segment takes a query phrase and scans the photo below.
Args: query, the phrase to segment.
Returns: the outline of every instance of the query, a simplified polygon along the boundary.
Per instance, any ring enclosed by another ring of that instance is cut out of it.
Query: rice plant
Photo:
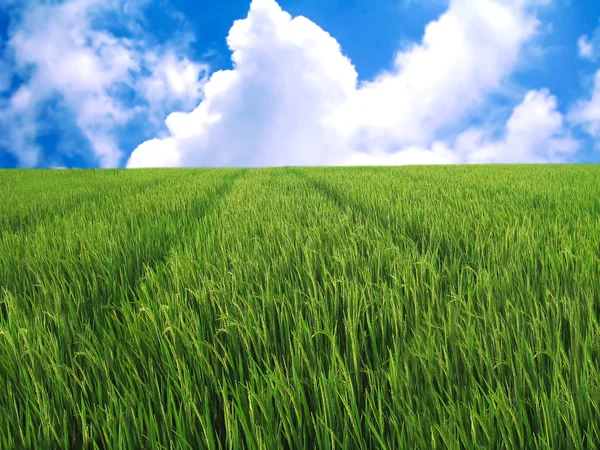
[[[321,449],[591,449],[600,447],[600,166],[495,166],[414,167],[47,171],[0,171],[0,448]]]

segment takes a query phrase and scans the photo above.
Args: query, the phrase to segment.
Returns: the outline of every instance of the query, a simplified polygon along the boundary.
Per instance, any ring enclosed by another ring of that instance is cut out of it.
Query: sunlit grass
[[[295,448],[320,449],[599,448],[600,442],[600,166],[459,166],[455,167],[234,169],[106,171],[0,171],[0,448]]]

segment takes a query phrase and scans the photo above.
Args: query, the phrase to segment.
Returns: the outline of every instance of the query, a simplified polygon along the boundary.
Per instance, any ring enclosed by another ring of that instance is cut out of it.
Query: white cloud
[[[588,37],[584,35],[579,38],[577,42],[579,56],[584,59],[594,59],[594,48]]]
[[[460,121],[483,103],[488,93],[496,91],[516,67],[520,51],[535,34],[538,24],[532,10],[548,1],[502,0],[452,0],[446,13],[426,27],[422,42],[397,53],[394,68],[370,82],[358,84],[356,72],[334,38],[304,17],[291,18],[274,0],[253,0],[247,18],[233,23],[227,42],[233,54],[234,70],[215,72],[206,85],[203,99],[193,113],[173,113],[165,120],[170,133],[165,139],[154,139],[140,145],[129,158],[128,167],[153,166],[231,166],[338,164],[376,159],[397,163],[459,162],[463,156],[437,138],[441,130],[460,125]],[[516,119],[508,124],[507,138],[518,133],[517,124],[531,120],[541,135],[548,136],[547,129],[525,113],[541,113],[534,107],[540,103],[550,112],[556,105],[546,93],[525,101],[525,112],[515,111]],[[532,139],[514,150],[517,159],[536,155],[530,147],[541,140]],[[511,148],[488,149],[491,159],[510,159]],[[545,120],[555,120],[556,115],[549,114]]]
[[[355,88],[357,75],[350,63],[342,54],[336,41],[316,25],[303,17],[293,19],[270,0],[254,0],[248,20],[236,21],[230,31],[227,41],[233,52],[234,70],[215,72],[204,87],[204,99],[191,114],[174,113],[165,120],[172,137],[143,143],[132,155],[128,166],[181,165],[231,165],[326,164],[332,162],[338,142],[336,133],[324,126],[324,118],[332,114]]]
[[[30,109],[26,109],[16,114],[11,110],[7,108],[0,108],[0,148],[13,149],[18,149],[18,156],[22,165],[26,167],[31,167],[37,164],[41,149],[34,141],[31,137],[37,135],[39,128],[35,115]],[[5,127],[3,124],[9,124]]]
[[[600,26],[592,32],[590,36],[584,35],[580,36],[577,42],[578,53],[580,58],[589,60],[594,62],[597,61],[600,49]]]
[[[180,165],[180,155],[174,138],[167,138],[162,140],[157,139],[153,139],[146,141],[136,148],[138,149],[131,155],[128,164],[129,167],[176,167]]]
[[[169,49],[160,54],[153,52],[148,52],[144,55],[145,63],[152,75],[142,80],[140,84],[140,88],[147,100],[154,109],[164,110],[166,108],[181,107],[188,110],[196,106],[203,94],[203,86],[207,80],[208,66],[195,63],[185,57],[179,58],[173,49]]]
[[[520,5],[484,0],[473,2],[461,0],[452,2],[447,12],[426,27],[422,43],[397,54],[394,72],[384,74],[372,83],[365,84],[355,94],[338,118],[339,124],[352,124],[351,128],[358,131],[370,146],[375,145],[385,151],[399,145],[426,144],[441,127],[453,124],[474,108],[483,102],[485,94],[499,87],[501,82],[515,67],[519,51],[523,45],[534,33],[537,22],[526,14]]]
[[[528,91],[522,103],[516,106],[506,124],[505,135],[502,140],[491,140],[487,138],[479,131],[468,131],[460,135],[455,142],[458,150],[466,162],[485,163],[490,162],[494,163],[557,162],[563,161],[576,152],[579,148],[579,144],[564,127],[564,119],[562,115],[557,109],[557,99],[546,89]]]
[[[444,142],[434,142],[430,149],[412,147],[389,153],[354,153],[345,163],[349,165],[382,165],[427,164],[482,163],[524,163],[557,162],[564,161],[578,150],[579,144],[564,127],[564,119],[561,113],[557,111],[557,100],[546,89],[529,91],[521,103],[515,107],[512,114],[505,124],[503,137],[494,139],[489,130],[478,128],[468,129],[457,136],[452,146]]]
[[[574,104],[569,112],[568,119],[574,125],[578,125],[588,134],[595,139],[600,146],[600,68],[596,67],[595,75],[592,77],[591,92],[586,98],[582,98]],[[579,54],[581,58],[587,59],[595,63],[598,61],[598,52],[600,48],[600,26],[593,33],[591,38],[582,35],[578,41]]]
[[[118,144],[117,131],[139,114],[162,114],[166,108],[181,107],[191,108],[190,101],[197,101],[200,97],[202,81],[198,79],[201,66],[191,63],[186,57],[176,57],[173,49],[166,47],[148,47],[139,33],[134,14],[126,15],[123,2],[119,0],[70,0],[62,3],[42,3],[35,1],[22,5],[18,21],[11,24],[10,35],[7,45],[12,56],[11,64],[27,80],[12,96],[10,107],[2,115],[9,142],[6,147],[13,151],[23,166],[37,165],[38,157],[33,157],[39,150],[35,144],[39,122],[46,121],[40,114],[41,108],[49,101],[58,100],[74,114],[75,124],[88,141],[101,167],[115,167],[120,165],[123,154]],[[130,29],[132,37],[117,37],[100,24],[109,13],[121,21],[120,25]],[[132,105],[122,101],[124,92],[129,92],[131,97],[145,99],[145,104]]]
[[[581,125],[588,134],[597,139],[600,138],[600,70],[598,70],[595,75],[591,96],[589,98],[580,100],[571,110],[569,116],[570,121],[576,124]]]
[[[343,165],[362,166],[369,166],[376,165],[381,166],[404,165],[424,165],[447,164],[455,164],[460,162],[457,154],[445,142],[434,142],[430,149],[414,146],[390,153],[373,151],[365,152],[353,152],[347,159],[343,161]]]
[[[13,106],[20,110],[26,107],[34,107],[58,94],[70,108],[76,112],[77,124],[89,139],[102,167],[118,165],[121,154],[114,144],[108,144],[113,126],[127,121],[132,113],[126,109],[110,91],[117,83],[132,83],[130,72],[138,69],[135,52],[127,40],[115,38],[107,32],[94,30],[91,25],[93,14],[101,8],[97,1],[73,1],[57,5],[37,5],[26,10],[21,23],[8,42],[14,52],[16,67],[23,69],[33,68],[33,74],[27,84],[19,89],[13,98]]]

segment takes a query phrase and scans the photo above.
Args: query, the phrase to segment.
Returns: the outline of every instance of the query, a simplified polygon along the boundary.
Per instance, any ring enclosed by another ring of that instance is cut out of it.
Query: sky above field
[[[197,0],[72,0],[68,1],[0,0],[0,167],[171,167],[180,166],[379,165],[463,163],[600,162],[600,3],[596,0],[276,0],[232,0],[221,2]]]

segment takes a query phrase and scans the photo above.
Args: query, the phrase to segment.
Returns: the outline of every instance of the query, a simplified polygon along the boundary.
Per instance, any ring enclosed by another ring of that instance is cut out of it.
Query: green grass
[[[0,448],[321,449],[600,449],[600,166],[544,166],[540,165],[373,168],[309,168],[93,171],[0,171]]]

